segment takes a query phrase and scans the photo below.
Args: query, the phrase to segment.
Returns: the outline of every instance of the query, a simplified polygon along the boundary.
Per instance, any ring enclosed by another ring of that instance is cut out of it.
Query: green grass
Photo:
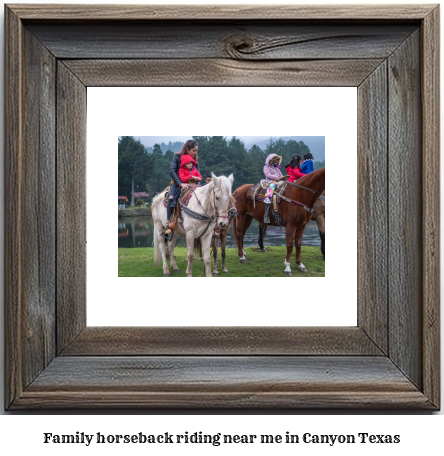
[[[278,247],[266,247],[266,253],[261,253],[258,248],[244,248],[247,255],[247,264],[240,264],[237,249],[226,249],[226,266],[229,272],[224,274],[221,267],[222,262],[220,249],[218,263],[219,277],[285,277],[284,270],[284,261],[286,253],[286,247],[276,246]],[[162,266],[154,266],[154,248],[134,248],[130,249],[118,248],[119,259],[118,263],[119,277],[163,277],[163,271]],[[295,261],[295,248],[292,252],[291,267],[294,277],[325,277],[325,263],[320,248],[316,247],[302,246],[301,260],[309,272],[303,273],[298,271]],[[183,247],[175,247],[176,262],[180,270],[178,274],[171,274],[171,276],[184,277],[187,265],[186,261],[187,249]],[[204,263],[196,256],[193,265],[193,277],[204,277]]]

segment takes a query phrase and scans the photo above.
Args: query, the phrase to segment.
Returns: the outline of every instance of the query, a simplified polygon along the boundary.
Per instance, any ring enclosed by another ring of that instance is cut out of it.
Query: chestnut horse
[[[313,207],[325,188],[325,167],[303,177],[295,183],[288,183],[284,197],[292,202],[282,199],[278,207],[282,223],[285,228],[287,254],[284,262],[286,275],[291,276],[290,260],[293,249],[294,240],[301,239],[307,222],[311,219]],[[246,258],[243,248],[243,238],[253,219],[263,222],[264,214],[264,203],[259,201],[254,202],[247,197],[247,193],[252,184],[245,184],[237,189],[236,204],[238,215],[233,221],[233,239],[237,243],[240,262],[245,264]],[[301,260],[301,243],[296,242],[296,262],[300,271],[307,272]],[[279,226],[270,210],[270,225]]]
[[[321,241],[321,251],[325,261],[325,190],[320,198],[317,201],[314,207],[311,220],[314,220],[317,224],[320,237]],[[258,242],[261,252],[265,252],[264,243],[264,238],[266,234],[267,228],[267,224],[261,223],[259,225],[259,235]],[[302,238],[304,230],[299,230],[298,234],[299,238],[295,239],[295,245],[302,244]]]

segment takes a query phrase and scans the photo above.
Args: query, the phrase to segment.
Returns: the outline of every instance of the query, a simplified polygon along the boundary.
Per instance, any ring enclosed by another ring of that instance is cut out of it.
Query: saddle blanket
[[[248,189],[247,194],[247,198],[252,199],[263,202],[266,197],[267,189],[270,183],[262,179],[260,183],[255,184]],[[276,182],[277,186],[274,193],[276,197],[277,203],[279,204],[281,200],[279,196],[284,194],[287,186],[287,181],[280,181]]]
[[[187,206],[191,197],[193,194],[192,188],[187,188],[189,189],[182,189],[181,193],[179,197],[179,201],[182,206]],[[166,209],[167,206],[167,202],[169,197],[169,187],[168,187],[166,192],[165,192],[163,201],[163,205]]]

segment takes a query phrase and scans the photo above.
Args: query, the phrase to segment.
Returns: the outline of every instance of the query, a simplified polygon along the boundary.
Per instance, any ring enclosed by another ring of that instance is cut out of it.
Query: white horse
[[[183,223],[177,223],[169,244],[170,260],[172,271],[177,273],[179,270],[174,257],[174,248],[178,236],[185,234],[188,252],[187,257],[188,263],[186,271],[187,277],[192,277],[192,264],[194,257],[194,239],[199,239],[202,246],[206,277],[211,277],[211,267],[210,250],[212,234],[215,227],[226,228],[229,222],[229,216],[231,189],[234,178],[232,173],[228,178],[224,176],[217,177],[212,172],[212,182],[202,187],[195,187],[192,195],[186,208],[182,210]],[[163,204],[164,192],[154,198],[152,204],[152,214],[154,222],[154,245],[155,253],[154,260],[156,265],[160,265],[160,259],[162,259],[164,276],[169,278],[170,272],[166,258],[165,242],[162,233],[167,223],[167,212]]]

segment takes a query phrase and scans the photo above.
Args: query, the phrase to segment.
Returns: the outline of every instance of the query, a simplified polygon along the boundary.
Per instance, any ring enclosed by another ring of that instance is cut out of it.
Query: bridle
[[[217,211],[216,201],[216,197],[214,187],[213,189],[213,196],[214,200],[215,216],[214,215],[215,220],[214,220],[216,223],[217,218],[225,218],[229,219],[230,218],[229,211],[230,213],[230,209],[224,214],[225,213],[219,214]]]
[[[196,220],[209,222],[208,223],[204,231],[196,240],[199,240],[207,231],[211,223],[215,224],[218,218],[225,218],[230,220],[234,217],[230,213],[234,210],[237,216],[237,211],[235,207],[233,207],[226,212],[219,214],[217,210],[216,201],[216,197],[214,188],[212,189],[213,195],[215,214],[211,216],[207,214],[199,199],[196,194],[193,187],[191,190],[197,201],[199,205],[203,210],[204,214],[200,214],[192,210],[185,206],[182,207],[182,209],[186,215]]]

